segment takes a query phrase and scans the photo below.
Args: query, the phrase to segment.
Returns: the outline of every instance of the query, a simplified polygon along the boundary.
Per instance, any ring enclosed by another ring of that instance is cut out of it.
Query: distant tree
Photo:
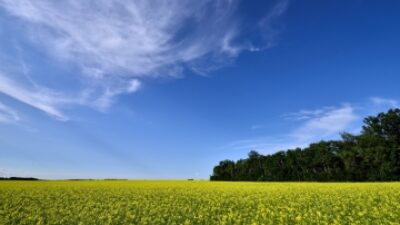
[[[341,133],[341,140],[335,141],[321,141],[317,143],[313,143],[308,147],[303,149],[299,148],[284,151],[280,151],[270,155],[262,155],[254,150],[250,151],[247,159],[241,159],[236,162],[229,160],[222,161],[214,169],[210,180],[253,181],[387,181],[400,180],[400,109],[391,109],[387,112],[365,118],[363,127],[360,135],[354,135],[347,133]]]
[[[233,180],[234,176],[235,163],[233,161],[229,160],[223,160],[225,161],[221,161],[218,166],[215,167],[213,171],[213,175],[211,178],[211,180],[218,180],[225,181],[229,181]]]
[[[364,124],[362,134],[367,135],[378,137],[394,145],[400,146],[400,109],[391,109],[386,113],[379,113],[376,117],[372,116],[368,117],[364,120]]]

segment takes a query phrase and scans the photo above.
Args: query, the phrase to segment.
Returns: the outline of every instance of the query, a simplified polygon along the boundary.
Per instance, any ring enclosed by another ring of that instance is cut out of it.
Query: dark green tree
[[[250,181],[400,181],[400,109],[392,109],[385,113],[380,113],[376,116],[370,116],[365,119],[360,135],[354,135],[347,133],[341,134],[341,140],[335,141],[323,141],[311,144],[309,147],[302,149],[298,148],[285,151],[280,151],[274,154],[264,156],[253,150],[248,154],[248,158],[241,159],[236,162],[229,160],[222,161],[214,169],[211,180]]]

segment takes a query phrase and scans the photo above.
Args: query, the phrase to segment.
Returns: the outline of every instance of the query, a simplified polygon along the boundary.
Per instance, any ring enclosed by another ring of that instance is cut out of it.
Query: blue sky
[[[44,178],[120,178],[153,179],[208,178],[214,166],[221,160],[243,158],[252,148],[265,154],[298,146],[303,147],[313,141],[338,138],[341,131],[359,132],[363,118],[400,105],[400,70],[398,61],[400,57],[400,1],[381,2],[364,0],[342,1],[293,0],[257,1],[215,0],[209,1],[148,0],[144,1],[101,0],[97,1],[0,0],[0,176],[32,176]]]

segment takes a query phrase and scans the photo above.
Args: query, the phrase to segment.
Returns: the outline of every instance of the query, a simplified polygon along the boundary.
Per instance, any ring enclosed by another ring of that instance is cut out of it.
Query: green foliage
[[[360,135],[354,135],[347,133],[342,133],[342,140],[336,141],[322,141],[318,143],[313,143],[309,147],[302,149],[296,149],[278,152],[271,155],[261,155],[255,151],[251,151],[247,159],[242,159],[236,162],[228,160],[222,162],[214,168],[213,174],[210,178],[211,180],[248,181],[396,181],[400,180],[400,109],[392,109],[385,113],[381,113],[374,117],[370,116],[364,120],[364,125]]]
[[[354,224],[358,225],[379,224],[398,224],[400,216],[400,183],[273,183],[176,181],[25,181],[1,181],[0,186],[0,224],[4,225],[57,224],[83,224],[87,225],[124,224],[152,224],[156,225],[169,224],[186,224],[201,225],[224,224],[228,225],[245,224],[275,225],[280,224]]]

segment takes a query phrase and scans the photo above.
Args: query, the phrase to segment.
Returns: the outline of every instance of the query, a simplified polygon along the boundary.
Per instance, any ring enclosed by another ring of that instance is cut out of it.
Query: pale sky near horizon
[[[303,147],[312,142],[339,138],[341,132],[359,133],[363,118],[400,105],[400,25],[400,2],[393,0],[383,2],[370,0],[330,1],[306,0],[241,1],[237,0],[146,0],[128,1],[116,0],[62,1],[40,0],[35,1],[13,0],[0,0],[0,176],[32,176],[42,178],[110,178],[163,179],[208,178],[213,168],[220,160],[244,158],[251,149],[265,154],[296,147]]]

